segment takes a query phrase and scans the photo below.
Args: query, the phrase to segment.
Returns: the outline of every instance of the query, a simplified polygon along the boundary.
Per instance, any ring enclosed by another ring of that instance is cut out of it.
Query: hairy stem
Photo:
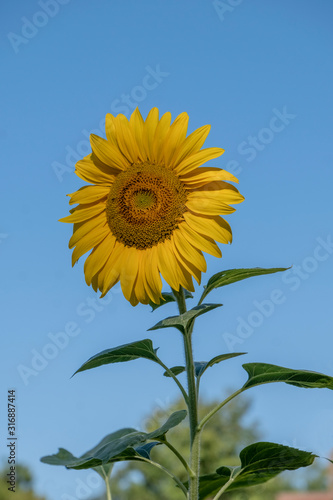
[[[190,325],[185,331],[183,336],[185,356],[185,360],[188,388],[188,407],[190,430],[190,467],[193,472],[193,476],[189,476],[189,500],[198,500],[200,457],[200,435],[198,431],[198,413],[197,394],[193,356],[192,341],[192,332],[194,324],[193,320]],[[177,301],[180,315],[186,313],[186,306],[184,290],[181,286],[179,292],[172,290],[175,296]]]
[[[194,472],[192,471],[184,457],[181,454],[169,441],[166,440],[160,441],[167,446],[179,460],[182,464],[186,470],[189,476],[193,477],[194,476]]]
[[[151,460],[143,458],[139,459],[152,465],[160,470],[164,472],[175,481],[186,497],[187,497],[187,491],[185,487],[181,481],[170,471],[163,466]]]

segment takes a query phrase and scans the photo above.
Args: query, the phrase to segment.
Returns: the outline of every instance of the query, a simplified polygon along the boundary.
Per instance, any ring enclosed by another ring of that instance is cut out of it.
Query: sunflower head
[[[226,181],[238,182],[234,176],[222,169],[202,166],[205,162],[221,155],[225,151],[220,148],[201,149],[210,130],[210,125],[203,126],[187,136],[188,114],[182,113],[171,123],[171,113],[165,113],[160,119],[157,108],[152,108],[145,122],[137,108],[128,120],[122,113],[115,117],[109,113],[106,117],[106,140],[95,135],[90,136],[92,153],[76,163],[76,174],[89,184],[70,195],[70,204],[76,204],[70,215],[61,221],[75,224],[69,247],[74,248],[72,258],[73,265],[84,254],[91,251],[85,262],[84,269],[86,282],[104,295],[119,281],[125,297],[133,306],[140,302],[146,304],[150,301],[159,303],[162,296],[162,276],[171,287],[178,291],[180,286],[194,292],[192,277],[200,284],[201,272],[206,272],[206,264],[202,251],[221,258],[221,252],[216,243],[229,243],[233,240],[230,226],[220,215],[232,213],[235,209],[230,206],[241,202],[244,198],[235,187]]]

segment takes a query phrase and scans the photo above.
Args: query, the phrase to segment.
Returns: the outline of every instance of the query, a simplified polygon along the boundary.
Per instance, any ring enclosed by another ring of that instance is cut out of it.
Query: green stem
[[[213,500],[218,500],[220,499],[222,495],[232,483],[235,479],[238,476],[239,472],[235,473],[235,469],[231,474],[230,478],[225,484],[218,492],[213,498]]]
[[[190,467],[193,472],[192,476],[189,475],[189,500],[198,500],[199,479],[200,457],[200,433],[198,433],[198,418],[197,391],[195,379],[195,375],[192,344],[192,332],[194,324],[194,320],[185,331],[183,337],[184,342],[185,360],[188,388],[188,407],[190,430],[190,449],[191,453],[190,458]],[[186,306],[184,290],[181,286],[179,292],[172,290],[175,296],[177,301],[180,315],[186,313]]]
[[[210,418],[212,418],[218,411],[235,397],[244,391],[244,389],[242,388],[232,394],[218,405],[205,416],[199,424],[198,427],[198,432],[200,433]]]
[[[197,404],[197,393],[196,388],[194,367],[191,335],[189,332],[185,332],[184,338],[185,360],[188,384],[189,410],[190,434],[191,446],[195,439],[197,428],[198,423]]]
[[[104,475],[104,479],[106,487],[107,500],[112,500],[111,491],[110,477],[105,474]]]
[[[187,490],[181,481],[170,471],[163,466],[151,460],[143,458],[140,458],[140,460],[148,463],[151,465],[152,465],[166,473],[168,476],[172,478],[183,492],[186,498],[187,496]]]
[[[189,476],[192,477],[194,476],[194,472],[192,471],[184,457],[181,454],[169,441],[165,440],[162,440],[164,441],[160,441],[164,444],[170,449],[179,460],[182,464],[186,470]]]
[[[230,478],[227,482],[219,491],[213,498],[213,500],[217,500],[220,499],[222,495],[230,485],[233,481],[235,479],[231,478]]]

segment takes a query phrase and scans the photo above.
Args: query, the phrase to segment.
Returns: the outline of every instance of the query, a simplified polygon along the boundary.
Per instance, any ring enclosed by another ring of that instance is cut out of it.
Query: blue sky
[[[124,426],[138,426],[155,406],[165,407],[177,394],[177,390],[155,365],[142,361],[104,367],[69,378],[86,359],[103,349],[147,337],[152,339],[167,364],[181,364],[183,357],[180,337],[174,330],[145,331],[160,319],[175,312],[171,304],[151,315],[146,306],[130,307],[117,287],[102,301],[84,284],[83,261],[72,270],[68,241],[72,228],[56,221],[68,213],[68,194],[83,184],[74,174],[74,163],[86,153],[88,132],[101,128],[106,112],[129,114],[137,104],[145,117],[153,105],[174,116],[186,110],[190,117],[190,131],[209,122],[213,127],[205,145],[222,147],[227,151],[213,165],[233,171],[247,200],[228,219],[234,232],[234,244],[222,247],[223,260],[207,257],[208,269],[203,284],[211,274],[228,268],[294,266],[288,273],[257,278],[216,291],[209,299],[225,306],[198,320],[194,339],[195,357],[200,361],[231,350],[248,352],[247,357],[232,360],[211,369],[201,387],[207,397],[221,397],[228,386],[239,387],[246,378],[241,362],[259,361],[332,374],[332,300],[333,240],[332,221],[332,21],[333,7],[330,1],[291,0],[228,0],[218,2],[193,0],[97,1],[78,0],[18,1],[3,4],[1,29],[2,77],[0,138],[3,164],[0,202],[1,308],[1,430],[5,435],[7,389],[17,390],[18,457],[33,468],[38,491],[52,500],[69,500],[82,480],[93,495],[100,491],[87,472],[70,472],[38,463],[40,457],[63,447],[80,454],[111,431]],[[305,449],[326,457],[333,447],[333,393],[323,390],[305,390],[277,384],[252,390],[253,405],[249,419],[259,419],[265,439]],[[62,348],[53,346],[58,333],[68,332]],[[0,458],[7,459],[5,440],[1,440]],[[38,357],[47,351],[49,360]]]

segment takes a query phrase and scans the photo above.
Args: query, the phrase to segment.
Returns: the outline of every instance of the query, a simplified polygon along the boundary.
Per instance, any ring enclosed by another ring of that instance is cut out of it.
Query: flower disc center
[[[118,174],[110,190],[107,201],[106,210],[107,219],[110,229],[117,239],[127,246],[139,249],[147,249],[169,238],[181,220],[182,215],[186,209],[185,205],[187,197],[186,190],[183,184],[171,170],[163,166],[146,163],[132,164],[129,169]]]
[[[134,205],[139,209],[143,210],[148,209],[152,207],[156,201],[156,197],[152,191],[143,189],[135,193],[133,200]]]

